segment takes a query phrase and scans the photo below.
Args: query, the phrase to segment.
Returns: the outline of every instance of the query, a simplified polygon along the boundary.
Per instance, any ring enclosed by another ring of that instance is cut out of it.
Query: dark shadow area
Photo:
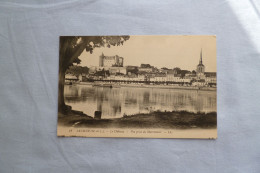
[[[93,118],[80,113],[80,116],[71,115],[69,116],[59,116],[59,122],[63,125],[69,127],[100,128],[144,128],[175,129],[184,129],[207,128],[217,128],[217,112],[205,113],[195,113],[184,111],[161,112],[157,111],[152,113],[146,114],[138,114],[129,116],[125,116],[121,118],[103,119],[97,118]],[[79,112],[75,112],[73,113],[79,114]]]

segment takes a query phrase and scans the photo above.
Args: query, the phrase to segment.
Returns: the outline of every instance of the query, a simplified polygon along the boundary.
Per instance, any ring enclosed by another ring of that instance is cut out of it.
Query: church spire
[[[200,60],[199,64],[202,64],[202,47],[201,49],[200,56]]]
[[[205,66],[203,65],[202,58],[202,49],[201,47],[200,57],[199,64],[197,66],[197,74],[200,74],[205,72]]]

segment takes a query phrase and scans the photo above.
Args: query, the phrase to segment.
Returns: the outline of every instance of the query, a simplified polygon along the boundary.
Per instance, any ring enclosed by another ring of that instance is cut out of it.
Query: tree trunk
[[[59,77],[58,92],[58,112],[63,114],[67,114],[71,109],[71,107],[66,105],[65,106],[64,96],[64,92],[65,76],[65,71],[67,71],[61,68],[63,67],[60,67],[59,72]]]
[[[66,105],[64,99],[64,91],[65,77],[65,73],[71,64],[72,65],[76,58],[78,58],[80,55],[84,50],[86,46],[86,43],[82,43],[77,46],[78,47],[72,49],[71,51],[67,43],[67,46],[66,43],[68,42],[63,42],[60,38],[60,42],[59,61],[59,79],[58,90],[59,88],[58,95],[58,112],[64,114],[68,114],[71,110],[71,106]],[[73,51],[73,53],[70,52]]]

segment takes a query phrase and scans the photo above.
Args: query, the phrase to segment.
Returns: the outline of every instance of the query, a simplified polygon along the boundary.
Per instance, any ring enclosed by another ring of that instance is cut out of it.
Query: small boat
[[[103,84],[103,87],[107,87],[112,88],[113,87],[112,84]]]

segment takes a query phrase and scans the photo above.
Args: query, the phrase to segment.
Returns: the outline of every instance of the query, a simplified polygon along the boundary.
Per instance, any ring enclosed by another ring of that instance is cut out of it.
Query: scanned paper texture
[[[202,138],[213,139],[217,138],[217,84],[216,61],[216,36],[194,36],[152,35],[145,36],[137,35],[125,35],[121,36],[60,36],[59,63],[59,72],[58,119],[57,136],[100,137],[162,138]]]

